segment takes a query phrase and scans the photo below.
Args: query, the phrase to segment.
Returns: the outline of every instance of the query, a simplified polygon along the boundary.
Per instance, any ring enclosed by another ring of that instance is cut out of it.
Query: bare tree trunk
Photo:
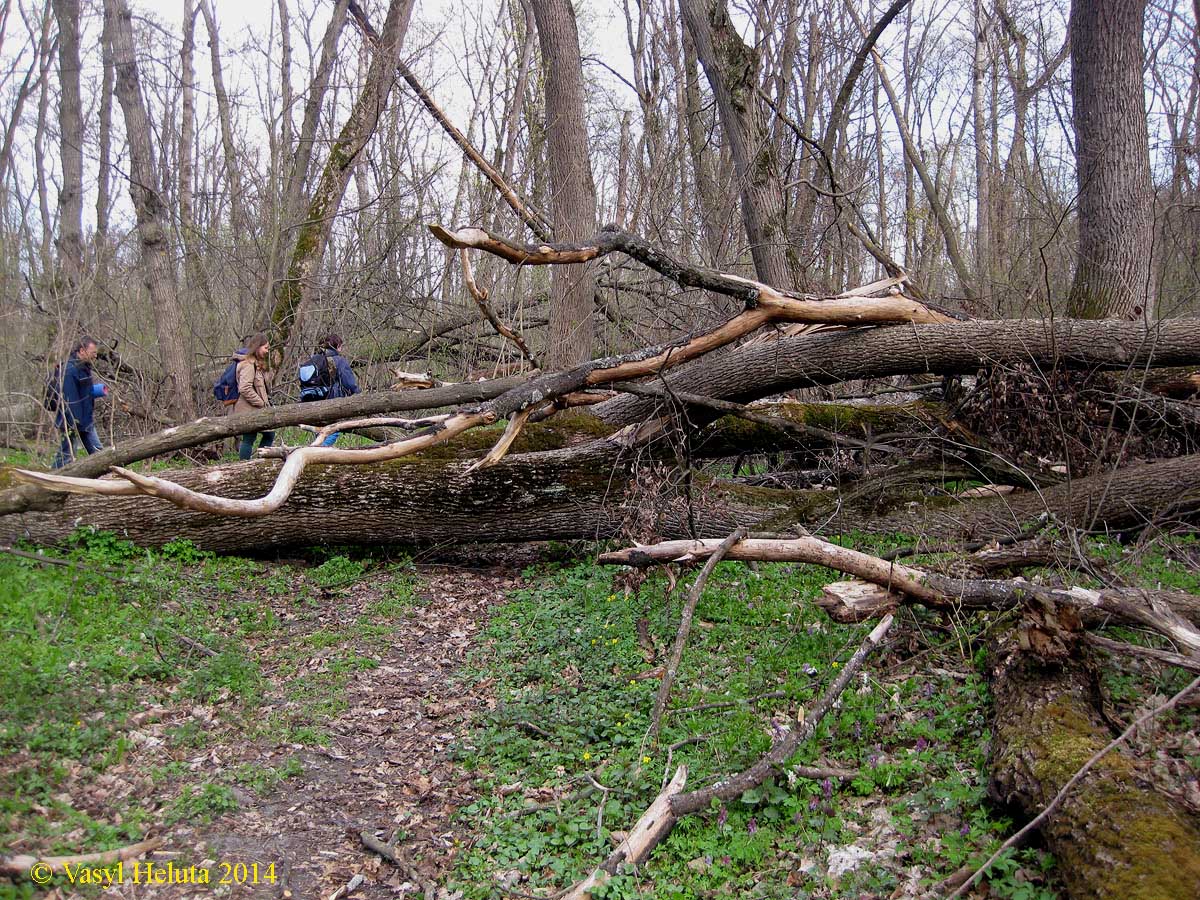
[[[1154,318],[1157,292],[1153,266],[1153,189],[1150,172],[1143,66],[1143,24],[1147,0],[1073,0],[1070,20],[1073,102],[1079,193],[1079,251],[1068,314],[1083,318]]]
[[[165,223],[166,212],[160,189],[159,175],[153,152],[152,132],[141,94],[134,44],[131,13],[126,0],[105,0],[105,13],[111,20],[110,36],[116,76],[115,88],[125,119],[130,155],[130,194],[136,213],[144,281],[152,304],[165,373],[170,386],[167,405],[175,419],[192,419],[195,414],[195,400],[192,388],[191,360],[184,337],[184,322],[175,284]]]
[[[275,294],[275,302],[270,319],[274,343],[282,348],[287,345],[298,315],[315,288],[315,277],[324,255],[333,224],[357,159],[370,140],[390,95],[414,0],[391,0],[388,13],[366,81],[347,120],[334,143],[309,205],[307,218],[300,227],[288,272]]]
[[[988,120],[984,94],[984,81],[988,63],[987,54],[989,26],[985,18],[983,0],[974,0],[974,48],[971,71],[976,195],[975,263],[975,286],[981,296],[986,298],[991,296],[991,271],[992,257],[990,219],[991,215],[990,190],[990,165],[987,149]]]
[[[338,41],[346,22],[349,0],[336,0],[321,42],[321,55],[306,95],[304,116],[294,148],[283,148],[283,152],[290,155],[291,166],[283,192],[282,210],[277,227],[274,232],[264,291],[264,307],[256,319],[266,319],[274,307],[277,289],[276,278],[284,268],[284,261],[296,242],[291,232],[301,214],[302,197],[312,159],[321,110],[336,56]]]
[[[292,109],[295,101],[291,80],[292,54],[290,28],[290,17],[286,0],[277,0],[281,43],[280,62],[280,77],[282,109],[281,116],[279,165],[286,171],[289,166],[294,143]]]
[[[721,255],[720,222],[720,205],[711,153],[707,147],[707,134],[702,121],[702,112],[695,46],[688,32],[684,29],[682,42],[684,75],[684,118],[683,129],[686,135],[703,241],[711,265],[719,265]]]
[[[588,147],[581,60],[576,19],[570,0],[532,0],[545,72],[545,127],[548,137],[549,174],[553,193],[553,222],[557,242],[581,240],[596,232],[596,196]],[[587,265],[558,266],[551,274],[552,296],[545,363],[548,368],[563,368],[590,358],[593,346],[594,269]]]
[[[237,162],[233,136],[231,109],[224,81],[220,54],[219,33],[210,0],[200,0],[199,8],[204,18],[209,40],[211,70],[221,132],[227,182],[230,194],[230,224],[233,235],[240,235],[245,222],[242,210],[242,195],[241,176]]]
[[[82,276],[83,253],[82,212],[82,152],[83,130],[80,84],[80,0],[54,0],[53,6],[59,29],[59,59],[60,101],[59,118],[62,183],[59,195],[59,230],[58,253],[59,271],[69,294],[78,289]]]
[[[742,216],[758,280],[786,290],[801,287],[802,275],[798,259],[789,244],[782,186],[779,178],[777,161],[771,151],[761,103],[758,97],[758,61],[755,52],[742,41],[730,19],[723,0],[682,0],[680,7],[684,22],[716,98],[723,132],[730,146],[741,191]]]
[[[111,203],[111,135],[114,68],[111,47],[111,21],[106,12],[103,17],[103,28],[101,42],[102,66],[101,94],[99,99],[97,196],[96,201],[96,218],[98,267],[102,275],[106,267],[106,249]]]
[[[184,271],[192,289],[201,289],[204,280],[195,245],[195,219],[193,205],[195,122],[194,81],[194,46],[196,9],[194,0],[183,0],[183,39],[180,53],[181,67],[181,120],[177,154],[178,164],[178,208],[180,237],[183,251]]]

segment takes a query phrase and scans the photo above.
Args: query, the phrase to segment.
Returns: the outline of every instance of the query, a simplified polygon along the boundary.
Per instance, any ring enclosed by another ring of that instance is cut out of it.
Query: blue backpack
[[[235,358],[231,360],[213,387],[213,392],[216,399],[224,405],[231,405],[235,403],[239,396],[236,371],[239,360]],[[246,348],[241,348],[236,352],[240,355],[244,355],[248,352]]]

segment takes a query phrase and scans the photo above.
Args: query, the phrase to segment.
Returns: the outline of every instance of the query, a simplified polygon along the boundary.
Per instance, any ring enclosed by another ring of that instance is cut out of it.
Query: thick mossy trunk
[[[1058,870],[1071,897],[1122,900],[1162,900],[1200,897],[1200,828],[1194,818],[1171,799],[1146,788],[1135,761],[1116,750],[1105,756],[1074,788],[1041,827],[1047,846],[1058,860]],[[1091,673],[1083,663],[1073,659],[1051,665],[1020,651],[1004,659],[997,670],[993,687],[994,709],[990,791],[994,799],[1032,816],[1042,811],[1069,779],[1113,737],[1099,722]]]
[[[312,467],[304,472],[287,504],[269,516],[247,519],[186,511],[158,498],[73,495],[49,510],[0,517],[0,542],[24,538],[52,544],[82,525],[113,530],[141,543],[155,546],[182,536],[213,550],[250,550],[320,543],[468,543],[609,538],[625,528],[635,538],[723,537],[739,524],[760,532],[787,532],[799,526],[831,535],[856,530],[924,535],[928,539],[990,538],[1014,534],[1047,511],[1061,521],[1117,528],[1150,520],[1182,503],[1200,502],[1200,456],[1149,464],[1052,488],[983,501],[923,496],[916,490],[883,498],[828,490],[788,490],[731,483],[655,462],[646,450],[623,450],[612,440],[600,438],[569,446],[551,429],[532,429],[523,448],[494,467],[466,473],[487,442],[474,435],[475,450],[448,446],[388,463]],[[261,497],[269,491],[280,466],[272,460],[157,473],[191,489],[237,498]]]

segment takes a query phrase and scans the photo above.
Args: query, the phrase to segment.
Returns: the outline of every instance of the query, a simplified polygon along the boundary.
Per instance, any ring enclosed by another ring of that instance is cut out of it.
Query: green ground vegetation
[[[345,689],[350,672],[378,665],[378,651],[414,601],[414,576],[409,562],[337,548],[315,551],[293,564],[214,556],[183,540],[150,552],[103,532],[80,531],[62,548],[0,552],[0,760],[0,853],[72,854],[104,850],[137,841],[151,829],[182,821],[202,825],[238,807],[238,789],[264,796],[305,771],[289,745],[321,745],[329,739],[324,725],[346,707]],[[187,762],[233,734],[263,750],[270,763],[252,762],[201,775]],[[386,586],[360,616],[327,624],[328,608],[360,579],[377,576]],[[161,742],[161,763],[145,773],[128,767],[130,751],[152,731]],[[27,895],[31,885],[0,886],[0,898]],[[145,786],[125,793],[95,788],[113,781]],[[291,632],[304,632],[303,640],[287,640]],[[318,653],[322,666],[306,665]]]
[[[664,661],[674,637],[686,582],[668,602],[665,580],[656,574],[630,596],[614,586],[614,572],[586,564],[558,565],[527,573],[529,586],[496,614],[469,678],[495,681],[496,707],[479,724],[460,754],[482,783],[481,798],[461,813],[477,838],[459,853],[453,886],[467,897],[490,897],[496,883],[527,894],[551,892],[581,878],[614,849],[613,833],[630,827],[681,762],[689,765],[689,787],[704,786],[757,760],[796,711],[811,703],[859,645],[868,628],[836,625],[811,602],[831,574],[814,566],[720,564],[700,601],[668,715],[657,743],[645,740],[658,679],[638,677]],[[989,698],[984,676],[988,635],[1012,616],[979,616],[960,620],[911,609],[903,611],[889,649],[870,660],[813,738],[788,765],[832,765],[857,772],[851,780],[811,779],[786,774],[705,813],[682,819],[640,873],[611,880],[599,896],[624,898],[777,897],[887,897],[903,885],[916,890],[986,858],[1013,829],[1013,822],[986,800]],[[1112,542],[1094,541],[1088,549],[1111,564],[1111,573],[1138,584],[1200,590],[1192,556],[1200,546],[1186,538],[1132,552]],[[1035,847],[1004,857],[989,870],[991,897],[1056,897],[1053,857]],[[1179,673],[1120,666],[1114,684],[1125,708],[1179,683]],[[854,854],[852,847],[866,852],[857,868],[834,877],[825,868],[832,855]],[[879,549],[890,542],[860,536],[847,542],[862,549]],[[1121,637],[1154,644],[1153,638],[1125,630]],[[1185,733],[1196,724],[1182,720],[1174,725]]]

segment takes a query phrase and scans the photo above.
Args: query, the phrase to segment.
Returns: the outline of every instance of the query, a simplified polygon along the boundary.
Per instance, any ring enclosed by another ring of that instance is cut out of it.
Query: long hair
[[[258,360],[257,353],[259,349],[268,344],[268,340],[265,334],[260,332],[255,334],[249,338],[246,344],[246,358],[253,359],[256,365],[264,365]]]

